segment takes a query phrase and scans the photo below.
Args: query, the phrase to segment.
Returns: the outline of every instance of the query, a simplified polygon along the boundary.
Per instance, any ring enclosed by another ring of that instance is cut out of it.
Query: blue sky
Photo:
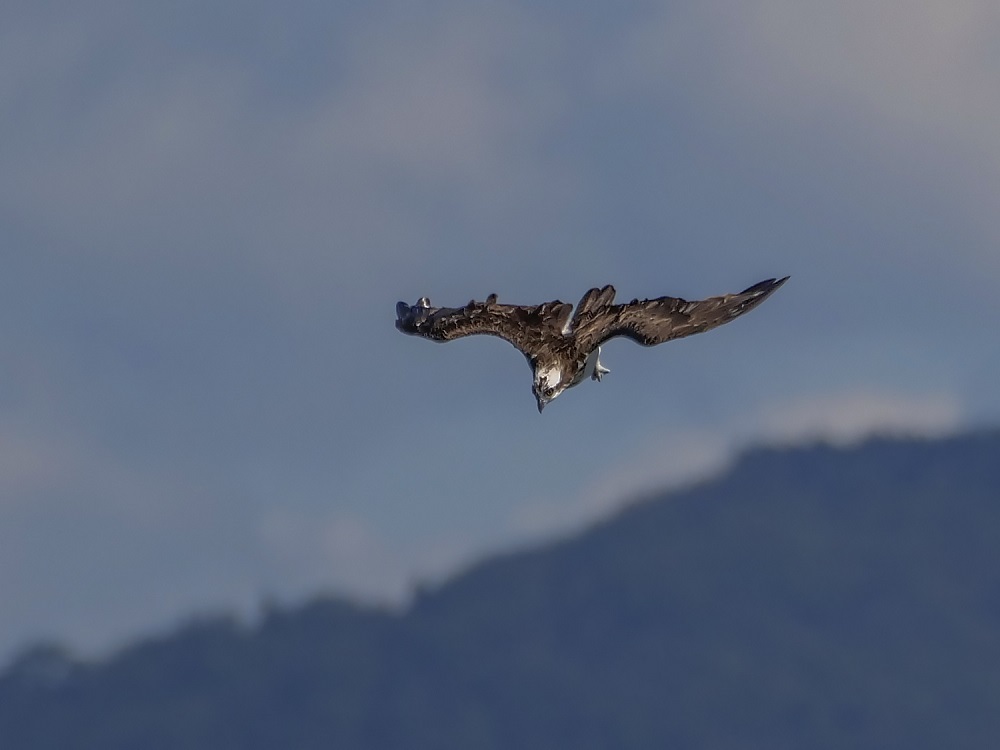
[[[701,476],[749,440],[848,439],[881,429],[943,433],[998,420],[1000,237],[1000,8],[985,0],[631,2],[585,9],[568,2],[346,2],[233,3],[11,2],[0,11],[0,177],[0,656],[44,636],[92,654],[200,611],[234,608],[250,613],[263,596],[291,602],[321,590],[398,602],[414,583],[447,575],[481,554],[575,528],[648,488]],[[794,278],[759,310],[725,328],[648,351],[621,340],[604,349],[611,376],[567,393],[538,416],[523,359],[501,340],[470,340],[439,346],[397,334],[394,303],[425,295],[446,306],[497,291],[504,302],[575,301],[590,286],[614,283],[624,299],[672,294],[692,298],[737,291],[765,277],[789,274]]]

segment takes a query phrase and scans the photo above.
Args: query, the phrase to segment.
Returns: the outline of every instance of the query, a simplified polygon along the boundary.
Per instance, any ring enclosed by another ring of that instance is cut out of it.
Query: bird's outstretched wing
[[[583,350],[589,350],[614,337],[625,336],[645,346],[650,346],[708,330],[728,322],[752,309],[763,301],[789,278],[764,280],[737,294],[729,294],[696,301],[666,296],[654,299],[636,300],[626,304],[613,304],[615,289],[611,286],[589,290],[580,301],[569,328]]]
[[[497,336],[509,342],[518,349],[530,360],[534,360],[545,343],[561,337],[573,306],[558,300],[535,306],[506,305],[497,303],[495,295],[490,295],[485,302],[470,301],[467,306],[456,308],[433,308],[425,298],[412,306],[402,302],[397,303],[397,329],[405,333],[443,342],[471,335],[481,334]]]

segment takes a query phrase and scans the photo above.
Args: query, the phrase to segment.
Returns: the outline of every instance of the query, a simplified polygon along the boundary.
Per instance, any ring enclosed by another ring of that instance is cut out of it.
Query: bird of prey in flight
[[[401,332],[443,342],[475,334],[498,336],[515,346],[527,359],[533,374],[532,389],[539,412],[564,391],[588,378],[598,381],[610,371],[600,362],[601,345],[613,337],[624,336],[648,347],[714,328],[730,321],[756,307],[787,280],[787,277],[762,281],[740,292],[693,301],[667,296],[614,304],[615,290],[611,285],[588,290],[576,306],[556,300],[535,306],[499,304],[494,293],[483,302],[471,301],[462,308],[434,308],[427,297],[421,297],[414,306],[398,301],[396,327]]]

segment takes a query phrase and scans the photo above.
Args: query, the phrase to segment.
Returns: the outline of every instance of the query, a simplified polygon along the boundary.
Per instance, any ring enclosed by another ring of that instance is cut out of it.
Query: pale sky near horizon
[[[0,8],[0,657],[47,637],[94,654],[202,611],[251,610],[265,596],[292,602],[322,591],[398,602],[414,583],[447,575],[482,555],[584,524],[639,492],[716,471],[742,444],[826,436],[847,441],[879,429],[939,433],[1000,422],[1000,210],[1000,6],[986,0],[848,0],[834,4],[781,0],[694,3],[638,0],[601,8],[566,2],[323,2],[247,3],[16,2]],[[604,348],[611,375],[568,392],[537,415],[523,358],[499,339],[466,340],[442,346],[397,334],[394,303],[428,294],[435,304],[455,305],[496,292],[507,302],[576,301],[588,287],[613,282],[622,297],[709,297],[788,273],[793,279],[757,310],[717,331],[648,350],[620,340]]]

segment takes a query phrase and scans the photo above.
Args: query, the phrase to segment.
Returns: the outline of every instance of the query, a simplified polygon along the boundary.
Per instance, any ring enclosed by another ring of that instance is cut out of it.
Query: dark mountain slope
[[[451,748],[979,748],[997,745],[1000,735],[1000,434],[980,434],[945,440],[874,440],[848,451],[825,447],[751,451],[719,480],[640,503],[574,539],[483,563],[436,590],[423,593],[403,615],[357,609],[347,604],[320,600],[298,611],[274,613],[252,632],[226,622],[201,623],[163,640],[137,645],[103,664],[74,666],[58,654],[41,652],[16,664],[0,682],[0,747],[35,748]]]

